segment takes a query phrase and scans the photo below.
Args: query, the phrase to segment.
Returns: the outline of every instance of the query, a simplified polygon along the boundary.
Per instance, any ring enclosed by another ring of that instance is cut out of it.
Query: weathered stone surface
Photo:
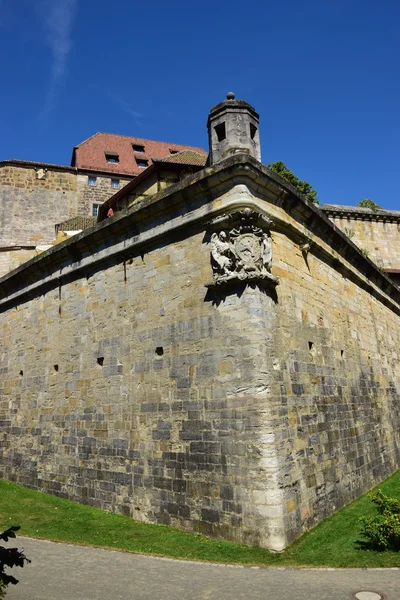
[[[234,94],[229,93],[226,100],[216,105],[211,109],[207,123],[209,142],[209,164],[215,164],[231,155],[239,152],[246,153],[261,162],[261,153],[259,131],[259,115],[252,106],[245,101],[241,100],[235,100]]]
[[[132,180],[132,177],[120,177],[122,176],[112,174],[105,176],[88,172],[87,174],[81,173],[76,175],[77,180],[78,202],[78,214],[83,215],[93,215],[93,204],[101,204],[115,194],[118,190],[123,188],[128,182]],[[88,176],[96,178],[96,185],[92,186],[88,185]],[[112,181],[118,181],[118,188],[112,188]]]
[[[349,207],[352,211],[343,207],[343,210],[336,211],[325,209],[333,223],[337,226],[359,247],[379,266],[385,269],[395,270],[398,274],[400,271],[400,211],[380,211],[376,213],[366,210],[362,211]]]
[[[96,186],[88,186],[88,175],[78,174],[76,168],[49,166],[44,169],[29,163],[0,164],[0,277],[35,256],[53,243],[56,237],[55,225],[77,215],[92,215],[94,203],[100,205],[118,190],[111,187],[111,179],[118,179],[120,190],[131,178],[110,175],[106,177],[96,176]]]
[[[1,476],[66,497],[130,515],[139,520],[164,523],[211,535],[279,550],[299,534],[391,473],[399,465],[399,292],[361,255],[347,259],[348,242],[317,209],[294,195],[255,161],[240,154],[162,193],[126,213],[103,222],[90,234],[81,234],[31,262],[0,281],[1,304],[0,407],[1,436],[0,469]],[[206,290],[205,285],[212,277],[209,236],[205,233],[210,219],[247,206],[272,220],[272,273],[281,281],[274,291],[244,282],[225,290]],[[314,241],[306,255],[300,248],[310,238]]]
[[[0,247],[25,246],[35,247],[44,244],[50,244],[55,237],[54,223],[65,220],[77,212],[76,182],[75,174],[67,172],[47,172],[45,180],[38,180],[34,169],[7,167],[1,167],[0,172],[0,212],[2,219],[0,242]],[[32,221],[35,225],[34,231],[31,225]]]

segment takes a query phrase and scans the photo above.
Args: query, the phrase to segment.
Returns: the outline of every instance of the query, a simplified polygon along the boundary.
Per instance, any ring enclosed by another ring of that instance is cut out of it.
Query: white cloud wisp
[[[53,110],[58,92],[66,71],[68,56],[72,47],[72,26],[77,7],[78,0],[41,0],[38,7],[46,40],[52,55],[52,62],[49,86],[43,107],[40,114],[40,119]]]

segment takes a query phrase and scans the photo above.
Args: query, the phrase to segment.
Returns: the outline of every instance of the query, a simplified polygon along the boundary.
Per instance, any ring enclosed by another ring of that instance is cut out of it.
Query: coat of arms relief
[[[226,215],[222,215],[216,218],[210,223],[211,234],[211,261],[214,279],[208,287],[219,286],[229,282],[240,281],[258,282],[262,281],[274,285],[278,284],[278,278],[271,273],[272,259],[272,242],[270,232],[272,222],[268,217],[249,208]]]

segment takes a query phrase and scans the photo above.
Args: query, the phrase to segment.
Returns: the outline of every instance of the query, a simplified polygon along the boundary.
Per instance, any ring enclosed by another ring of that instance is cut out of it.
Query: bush
[[[375,212],[382,209],[382,207],[369,198],[365,198],[359,202],[357,206],[363,208],[371,209]]]
[[[14,577],[5,573],[5,568],[7,567],[11,568],[17,566],[23,567],[25,562],[31,562],[25,555],[16,548],[6,548],[0,545],[0,598],[3,598],[5,594],[7,586],[11,583],[15,585],[19,581]],[[9,538],[15,538],[16,536],[15,531],[17,531],[21,528],[18,526],[13,526],[0,534],[0,540],[8,541]]]
[[[363,536],[367,538],[371,546],[376,549],[381,550],[389,549],[399,551],[400,549],[400,499],[387,497],[380,489],[375,492],[371,492],[369,495],[372,501],[376,506],[379,514],[371,518],[363,517],[359,518],[363,525],[361,532]]]

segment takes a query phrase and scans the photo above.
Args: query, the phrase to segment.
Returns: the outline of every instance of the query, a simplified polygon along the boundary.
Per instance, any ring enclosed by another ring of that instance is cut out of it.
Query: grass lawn
[[[207,538],[163,526],[138,523],[127,517],[106,512],[28,489],[6,481],[0,481],[0,532],[11,525],[21,525],[20,535],[58,541],[97,546],[155,555],[216,562],[282,566],[374,567],[400,567],[400,552],[378,552],[362,548],[358,517],[375,515],[375,508],[366,495],[346,507],[304,535],[285,551],[276,555],[266,550]],[[378,487],[389,496],[400,498],[400,470]]]

